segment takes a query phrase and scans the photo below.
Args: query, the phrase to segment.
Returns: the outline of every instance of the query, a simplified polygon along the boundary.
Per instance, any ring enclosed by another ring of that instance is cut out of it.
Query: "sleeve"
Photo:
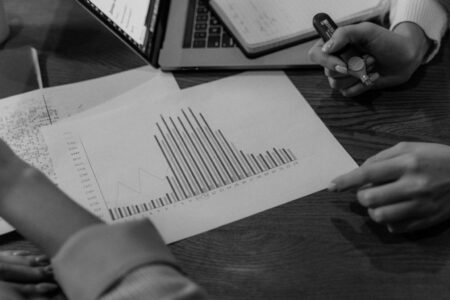
[[[447,30],[448,22],[448,16],[443,6],[437,0],[391,0],[391,11],[390,16],[391,30],[393,29],[401,23],[406,22],[412,22],[418,25],[422,28],[426,35],[433,43],[433,47],[428,54],[424,62],[429,62],[438,52],[440,48],[441,40]]]
[[[70,300],[116,299],[147,299],[205,299],[205,294],[202,289],[182,274],[178,268],[175,259],[150,221],[146,220],[110,225],[96,225],[80,231],[68,240],[61,248],[52,260],[56,279]]]
[[[120,300],[127,299],[140,300],[156,299],[199,300],[207,299],[205,293],[195,284],[179,274],[175,269],[165,266],[149,266],[142,267],[132,272],[128,275],[99,298],[99,300]]]

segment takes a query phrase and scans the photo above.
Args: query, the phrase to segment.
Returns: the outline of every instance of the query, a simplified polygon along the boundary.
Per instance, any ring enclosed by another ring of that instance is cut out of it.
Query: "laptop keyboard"
[[[183,48],[231,48],[236,46],[236,44],[232,37],[228,34],[215,16],[209,8],[206,0],[189,0],[189,5],[184,39]]]

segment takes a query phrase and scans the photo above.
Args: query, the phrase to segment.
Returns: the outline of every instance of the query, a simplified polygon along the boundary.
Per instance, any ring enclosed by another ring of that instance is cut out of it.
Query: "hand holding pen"
[[[431,44],[420,27],[412,23],[403,23],[399,25],[392,31],[372,23],[365,22],[359,24],[346,26],[335,29],[327,42],[320,40],[310,51],[310,56],[313,61],[323,66],[331,87],[341,92],[344,96],[351,97],[357,96],[371,89],[379,89],[396,85],[406,82],[423,62],[429,50]]]

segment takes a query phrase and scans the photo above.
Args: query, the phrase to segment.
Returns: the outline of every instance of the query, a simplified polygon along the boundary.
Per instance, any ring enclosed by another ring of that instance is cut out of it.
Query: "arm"
[[[53,257],[52,261],[56,278],[69,299],[181,299],[204,299],[205,295],[202,289],[191,281],[180,272],[173,257],[154,226],[147,220],[108,226],[73,202],[41,173],[18,158],[4,142],[0,140],[0,215],[25,236],[37,244],[49,255]]]
[[[20,232],[43,249],[46,254],[53,256],[68,239],[79,230],[102,222],[86,211],[73,202],[53,184],[40,172],[27,164],[17,157],[4,142],[0,140],[0,215],[4,218]]]

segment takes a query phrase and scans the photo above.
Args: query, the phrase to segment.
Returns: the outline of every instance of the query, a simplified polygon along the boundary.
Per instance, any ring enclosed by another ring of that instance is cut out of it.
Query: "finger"
[[[351,45],[358,47],[359,46],[367,44],[373,38],[375,31],[379,30],[379,27],[371,23],[364,22],[359,24],[351,25],[340,27],[335,31],[331,39],[327,43],[322,46],[324,53],[330,54],[338,52],[346,47],[346,46]]]
[[[322,41],[318,41],[310,50],[309,52],[309,56],[312,61],[328,69],[335,70],[346,70],[346,63],[336,56],[325,53],[322,49],[323,42]],[[343,69],[336,69],[336,66],[338,66]]]
[[[57,285],[53,283],[48,283],[28,284],[8,283],[9,286],[16,291],[21,295],[25,297],[41,297],[47,295],[49,295],[54,293],[59,290],[58,285]]]
[[[336,71],[325,68],[324,69],[324,73],[326,77],[338,79],[341,78],[352,78],[351,76],[347,74],[343,74]]]
[[[402,160],[393,159],[391,160],[382,161],[376,164],[364,165],[348,173],[338,177],[332,181],[332,184],[329,189],[331,191],[342,191],[362,187],[371,184],[376,184],[388,182],[396,179],[402,176],[404,172],[404,164]]]
[[[324,67],[325,76],[332,78],[337,78],[335,79],[344,78],[356,78],[348,74],[348,72],[343,73],[341,72],[337,72],[336,70],[332,70],[325,68]],[[373,72],[375,68],[375,65],[373,64],[366,64],[367,71],[369,74]],[[357,82],[357,80],[354,81]]]
[[[28,266],[46,266],[50,264],[50,260],[44,255],[26,255],[27,252],[13,251],[1,251],[0,254],[0,263],[4,263],[21,265]]]
[[[0,254],[10,255],[17,256],[28,256],[32,255],[32,253],[28,251],[24,250],[2,250],[4,251],[0,251]]]
[[[425,229],[433,226],[439,223],[440,219],[438,217],[434,216],[424,218],[411,220],[389,224],[387,224],[387,227],[390,233],[403,233],[412,232]]]
[[[348,77],[338,79],[332,78],[328,78],[330,87],[336,90],[340,90],[347,89],[353,86],[359,82],[359,79],[358,79],[354,77],[350,77],[346,76]]]
[[[343,89],[340,90],[341,94],[346,97],[355,97],[360,95],[372,89],[377,89],[378,85],[377,81],[378,81],[380,77],[379,73],[371,73],[373,74],[369,74],[370,79],[370,83],[369,85],[363,84],[364,83],[358,81],[358,83],[350,87]]]
[[[368,210],[369,215],[375,222],[383,224],[396,223],[411,219],[423,218],[427,217],[436,212],[436,207],[433,205],[427,205],[427,201],[422,199],[413,199],[415,200],[401,202],[390,205],[380,207]]]
[[[357,192],[357,198],[359,203],[363,206],[369,208],[376,208],[393,204],[404,201],[410,199],[416,198],[417,185],[415,181],[409,178],[405,178],[394,182],[371,187],[371,188],[362,189]]]
[[[395,157],[400,156],[410,151],[413,147],[413,143],[404,142],[400,142],[402,143],[399,143],[394,146],[382,151],[366,160],[363,164],[363,166],[366,165],[376,163],[384,160],[391,159]]]
[[[32,267],[20,265],[10,264],[4,263],[0,263],[0,280],[8,281],[13,282],[39,282],[51,280],[53,279],[53,271],[51,266],[43,267]]]
[[[376,62],[375,58],[373,56],[366,54],[364,56],[363,54],[364,63],[365,61],[366,68],[374,67]]]

